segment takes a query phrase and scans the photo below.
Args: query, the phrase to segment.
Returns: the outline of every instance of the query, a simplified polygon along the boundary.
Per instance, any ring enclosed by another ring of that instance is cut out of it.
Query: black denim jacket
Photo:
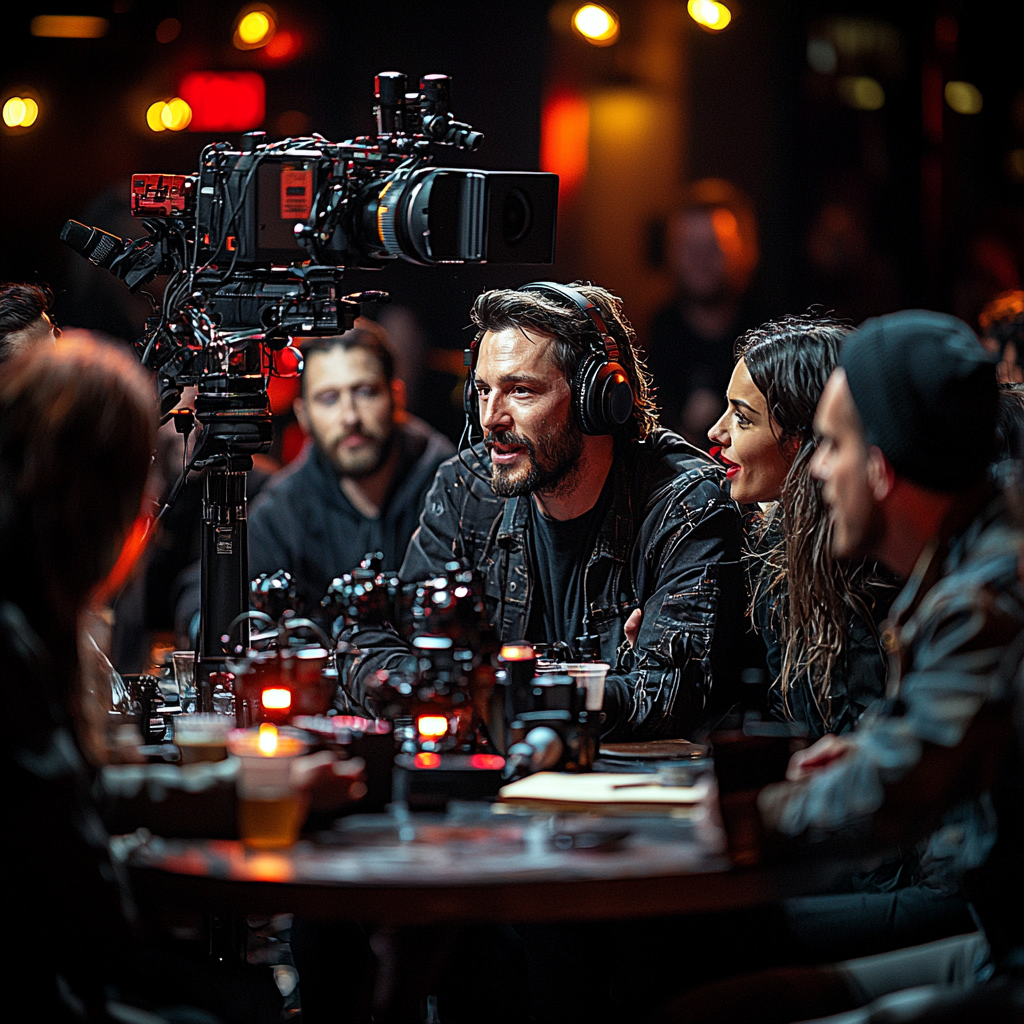
[[[646,441],[619,444],[614,460],[614,498],[584,570],[585,622],[590,632],[599,635],[601,657],[612,666],[605,690],[606,738],[689,737],[732,705],[737,689],[745,596],[740,558],[741,532],[739,510],[721,489],[722,471],[709,458],[671,432],[661,430]],[[441,465],[399,575],[407,582],[435,576],[447,561],[460,559],[482,572],[488,613],[502,643],[525,638],[535,584],[526,541],[530,497],[500,499],[456,458]],[[389,629],[359,632],[358,647],[365,652],[349,683],[353,698],[362,703],[376,670],[398,668],[410,649]],[[635,651],[625,642],[624,622],[636,607],[644,612]],[[486,480],[490,468],[486,453],[480,447],[462,454]]]

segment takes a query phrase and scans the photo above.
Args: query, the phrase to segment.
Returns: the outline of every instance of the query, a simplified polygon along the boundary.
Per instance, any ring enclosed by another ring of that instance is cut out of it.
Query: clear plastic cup
[[[307,744],[293,733],[265,724],[258,729],[233,730],[227,736],[228,751],[240,759],[240,768],[236,786],[238,801],[238,820],[240,836],[246,845],[264,849],[280,848],[292,845],[297,839],[305,815],[305,805],[292,780],[292,767],[296,757],[304,754]]]
[[[174,724],[174,738],[181,755],[181,763],[185,765],[203,762],[221,761],[227,758],[227,736],[234,727],[234,719],[216,714],[185,714],[177,717]]]
[[[183,714],[195,713],[197,702],[195,683],[195,651],[175,651],[171,654],[175,681],[178,687],[179,701]]]
[[[585,663],[567,663],[564,667],[565,673],[576,680],[577,687],[586,690],[585,705],[586,711],[600,711],[603,703],[605,680],[610,667],[607,663],[597,662],[587,662]]]

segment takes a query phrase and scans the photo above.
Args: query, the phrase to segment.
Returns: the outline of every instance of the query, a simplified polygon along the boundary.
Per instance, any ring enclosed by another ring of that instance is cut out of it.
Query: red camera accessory
[[[194,191],[196,182],[195,176],[152,174],[134,174],[132,178],[131,211],[134,217],[179,217],[193,210]]]

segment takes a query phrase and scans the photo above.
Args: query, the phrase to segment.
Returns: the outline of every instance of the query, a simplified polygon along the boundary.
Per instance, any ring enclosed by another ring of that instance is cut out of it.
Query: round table
[[[284,850],[258,851],[233,841],[148,839],[130,851],[127,861],[137,895],[143,903],[153,900],[220,912],[291,913],[309,918],[411,925],[445,921],[531,922],[608,919],[705,912],[751,906],[825,888],[844,866],[801,863],[739,869],[730,865],[715,802],[710,799],[676,817],[606,817],[578,814],[497,813],[486,804],[454,805],[447,814],[412,814],[399,810],[377,815],[354,815],[341,820],[334,830]]]

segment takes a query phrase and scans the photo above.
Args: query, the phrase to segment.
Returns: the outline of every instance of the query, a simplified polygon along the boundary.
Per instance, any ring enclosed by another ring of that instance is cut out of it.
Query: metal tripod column
[[[246,499],[246,475],[244,471],[215,466],[208,470],[205,482],[201,546],[201,605],[196,682],[199,711],[212,711],[212,695],[209,679],[210,672],[225,671],[225,657],[240,647],[245,651],[249,642],[249,627],[247,618],[231,627],[232,622],[249,609],[249,584]],[[222,639],[226,634],[230,637],[226,644]]]

